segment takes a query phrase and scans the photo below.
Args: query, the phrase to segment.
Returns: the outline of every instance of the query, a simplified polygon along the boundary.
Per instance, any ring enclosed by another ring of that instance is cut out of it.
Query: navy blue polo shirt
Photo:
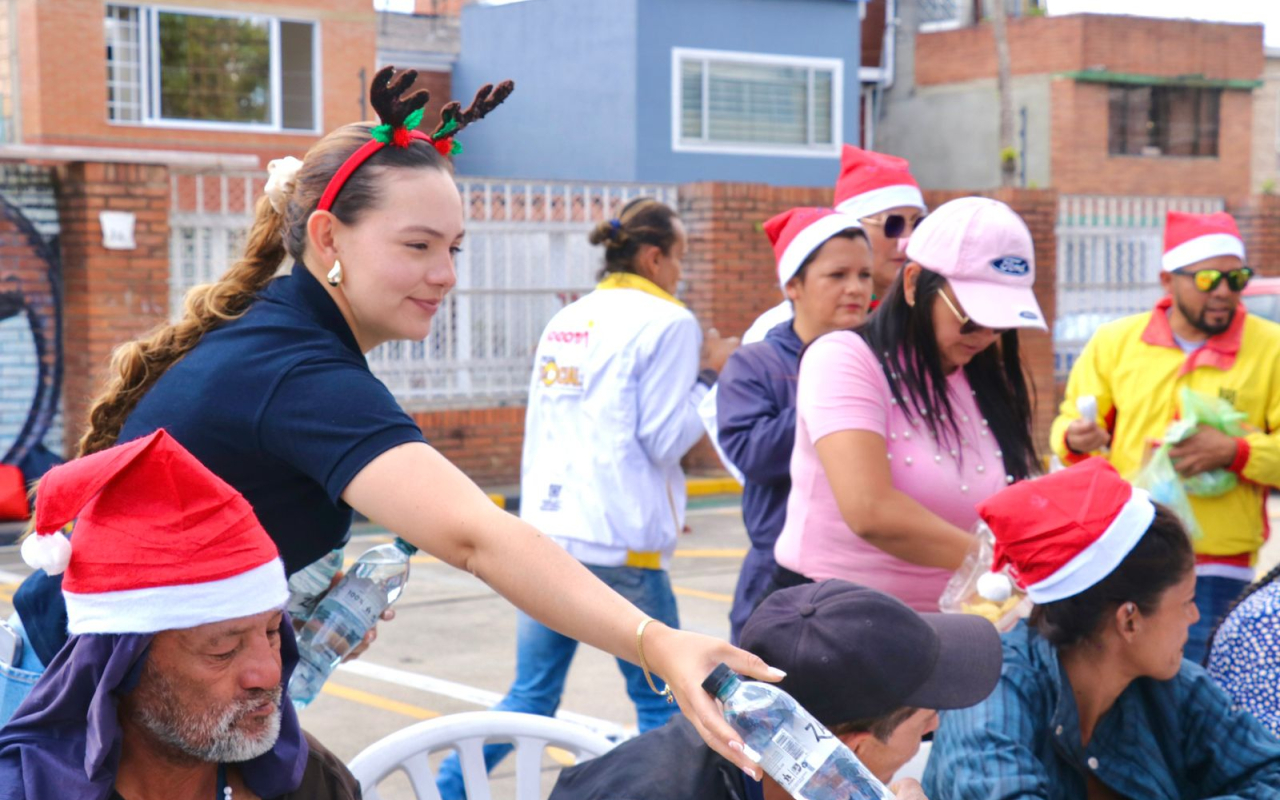
[[[279,549],[288,573],[296,572],[346,541],[354,511],[340,499],[350,481],[377,456],[400,444],[425,441],[420,429],[398,404],[388,389],[372,374],[350,328],[324,287],[303,266],[295,266],[291,275],[272,280],[244,315],[213,330],[157,381],[128,418],[119,438],[121,444],[163,428],[208,468],[244,495]],[[63,624],[53,630],[65,631],[65,612],[58,578],[26,583],[13,598],[27,630],[45,627],[60,610]]]

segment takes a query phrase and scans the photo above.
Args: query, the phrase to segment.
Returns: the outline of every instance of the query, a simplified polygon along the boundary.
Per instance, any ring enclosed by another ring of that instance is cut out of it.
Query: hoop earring
[[[339,260],[335,259],[333,266],[327,274],[327,280],[330,285],[336,287],[340,285],[343,278],[343,271],[342,266]]]

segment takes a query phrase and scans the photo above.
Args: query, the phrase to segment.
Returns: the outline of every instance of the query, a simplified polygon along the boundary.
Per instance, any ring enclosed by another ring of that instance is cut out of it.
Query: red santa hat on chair
[[[994,535],[993,571],[979,579],[979,593],[998,602],[1010,595],[1008,581],[1002,573],[1006,570],[1036,604],[1050,603],[1080,594],[1109,576],[1143,537],[1155,517],[1155,507],[1146,491],[1128,484],[1105,459],[1092,458],[1072,467],[1035,479],[1014,484],[979,504],[977,510]]]
[[[905,159],[861,149],[850,145],[843,145],[840,173],[835,186],[834,204],[837,210],[860,219],[897,207],[915,207],[925,212],[926,206],[918,184],[910,173],[909,162]]]
[[[250,616],[285,606],[288,598],[287,580],[276,547],[255,516],[247,500],[196,460],[162,429],[150,436],[57,466],[42,479],[37,497],[34,535],[23,541],[22,556],[29,565],[53,574],[65,573],[62,584],[70,633],[153,633]],[[77,520],[71,541],[59,531],[73,520]]]
[[[861,224],[857,218],[826,208],[805,207],[791,209],[775,216],[764,223],[764,230],[772,243],[777,261],[779,282],[784,290],[787,283],[799,270],[807,258],[835,235],[848,230],[862,230]]]
[[[1215,257],[1227,255],[1239,257],[1243,263],[1246,254],[1244,242],[1233,217],[1224,211],[1211,214],[1195,214],[1172,211],[1167,213],[1162,265],[1163,271],[1173,271]]]

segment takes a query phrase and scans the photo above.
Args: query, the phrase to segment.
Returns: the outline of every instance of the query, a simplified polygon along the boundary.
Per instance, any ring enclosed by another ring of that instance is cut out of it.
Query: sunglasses
[[[906,218],[899,214],[891,214],[882,220],[868,218],[861,220],[865,224],[873,224],[883,227],[885,238],[898,239],[906,232],[907,226]],[[922,214],[911,223],[911,231],[914,232],[925,218]]]
[[[988,328],[977,323],[960,311],[950,298],[945,290],[939,289],[938,293],[946,305],[961,325],[959,331],[961,335],[968,335],[988,331],[1001,336],[1007,329]]]
[[[1200,291],[1206,293],[1214,291],[1225,278],[1231,291],[1240,293],[1248,284],[1255,272],[1249,267],[1243,267],[1224,272],[1216,269],[1205,269],[1192,272],[1186,271],[1177,271],[1175,274],[1193,278],[1196,288]]]

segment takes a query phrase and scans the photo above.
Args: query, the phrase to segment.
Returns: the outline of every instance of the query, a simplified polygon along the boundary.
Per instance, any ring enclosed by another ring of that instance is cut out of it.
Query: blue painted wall
[[[496,112],[461,135],[465,151],[455,159],[459,174],[488,177],[627,181],[636,180],[636,0],[526,0],[505,5],[468,4],[462,14],[462,51],[453,76],[453,94],[465,104],[481,84],[511,78],[516,82],[516,91]]]
[[[719,180],[817,186],[833,184],[838,168],[838,155],[828,158],[674,152],[671,143],[672,47],[844,59],[843,140],[858,141],[859,3],[848,0],[526,0],[505,5],[468,5],[462,13],[462,53],[454,73],[454,96],[466,98],[482,83],[508,77],[516,79],[517,90],[501,109],[461,137],[466,150],[456,161],[459,174],[520,178],[678,182]]]
[[[750,181],[792,186],[833,185],[838,172],[838,155],[829,158],[734,155],[674,152],[671,145],[671,52],[674,47],[844,59],[843,140],[858,142],[858,67],[860,63],[860,26],[859,3],[846,0],[640,0],[638,115],[637,173],[645,180],[679,182],[702,180]]]

